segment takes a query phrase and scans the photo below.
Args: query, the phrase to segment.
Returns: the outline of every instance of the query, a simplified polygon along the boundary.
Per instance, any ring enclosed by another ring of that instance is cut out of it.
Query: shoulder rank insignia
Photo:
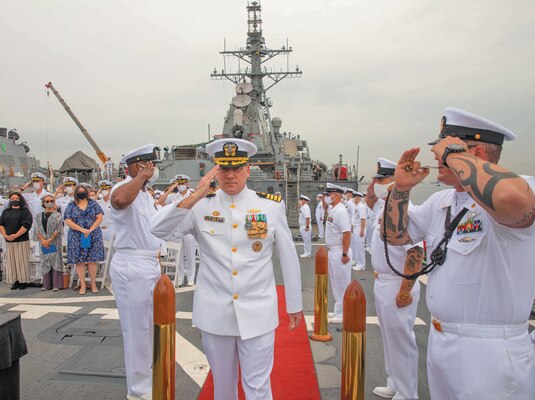
[[[216,196],[216,193],[210,193],[206,195],[206,198],[211,198]]]
[[[268,199],[279,203],[282,201],[282,197],[271,194],[266,193],[262,192],[256,192],[256,194],[260,197]]]

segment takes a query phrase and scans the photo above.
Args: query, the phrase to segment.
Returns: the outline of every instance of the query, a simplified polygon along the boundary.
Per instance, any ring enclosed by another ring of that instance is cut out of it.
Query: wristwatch
[[[442,160],[441,160],[443,165],[449,168],[446,161],[447,157],[450,153],[461,153],[466,152],[466,149],[464,145],[460,144],[449,144],[444,151],[442,156]]]
[[[347,253],[343,253],[342,255],[343,257],[347,257]]]

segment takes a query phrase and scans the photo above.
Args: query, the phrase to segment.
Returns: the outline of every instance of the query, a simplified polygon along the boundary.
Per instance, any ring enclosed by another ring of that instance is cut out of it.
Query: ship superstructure
[[[287,206],[287,214],[290,226],[296,226],[298,217],[298,202],[299,194],[304,194],[314,199],[316,194],[324,190],[326,181],[343,180],[342,185],[356,189],[357,185],[340,158],[339,163],[329,168],[322,162],[312,160],[307,142],[301,136],[281,131],[282,121],[279,117],[272,118],[270,112],[273,103],[267,94],[269,90],[285,78],[297,78],[302,76],[302,72],[298,66],[290,71],[289,64],[289,55],[294,50],[287,44],[275,49],[270,48],[266,45],[262,29],[261,6],[260,1],[254,1],[247,4],[248,24],[246,46],[235,50],[223,49],[224,68],[219,71],[214,69],[210,78],[217,80],[230,80],[235,86],[235,92],[225,117],[221,133],[214,135],[214,139],[229,137],[245,139],[255,143],[259,152],[250,160],[251,176],[248,185],[251,189],[271,193],[281,192]],[[166,186],[175,174],[183,173],[191,176],[193,185],[213,166],[205,152],[206,143],[191,145],[182,145],[163,148],[160,187]],[[281,56],[286,58],[286,66],[284,70],[267,67],[270,60]],[[239,68],[233,72],[226,69],[226,58],[232,58],[238,61]]]

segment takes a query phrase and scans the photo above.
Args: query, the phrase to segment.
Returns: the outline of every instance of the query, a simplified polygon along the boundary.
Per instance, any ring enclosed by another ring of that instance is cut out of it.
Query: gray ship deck
[[[8,283],[0,282],[0,313],[11,312],[22,313],[23,328],[29,351],[21,360],[21,400],[55,400],[59,398],[66,400],[110,400],[126,398],[122,341],[114,299],[106,289],[95,295],[88,293],[81,297],[71,289],[57,292],[42,292],[37,288],[29,288],[23,291],[10,291]],[[194,399],[198,397],[205,372],[201,341],[199,331],[191,326],[191,313],[193,294],[192,288],[179,288],[177,292],[177,352],[176,387],[177,397],[183,400]],[[358,280],[366,293],[368,314],[366,353],[366,399],[379,399],[371,393],[375,386],[384,385],[386,379],[381,338],[376,320],[373,292],[373,276],[368,257],[368,268],[362,272],[352,272],[352,278]],[[329,325],[334,341],[326,343],[311,342],[322,399],[340,399],[341,335],[341,325]],[[415,330],[420,355],[419,370],[419,394],[421,399],[429,399],[425,362],[430,316],[425,304],[425,284],[423,283]],[[301,259],[304,311],[310,331],[313,318],[314,274],[314,259]],[[281,284],[282,280],[278,261],[274,258],[277,282]],[[329,304],[332,304],[332,293],[329,293]],[[296,244],[298,251],[302,250],[302,245]],[[307,398],[291,395],[296,399]]]

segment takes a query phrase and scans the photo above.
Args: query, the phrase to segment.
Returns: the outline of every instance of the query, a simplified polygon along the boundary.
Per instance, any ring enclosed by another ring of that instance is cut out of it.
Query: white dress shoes
[[[396,395],[396,391],[387,387],[376,387],[373,391],[373,393],[377,396],[384,398],[390,399],[394,397]]]

